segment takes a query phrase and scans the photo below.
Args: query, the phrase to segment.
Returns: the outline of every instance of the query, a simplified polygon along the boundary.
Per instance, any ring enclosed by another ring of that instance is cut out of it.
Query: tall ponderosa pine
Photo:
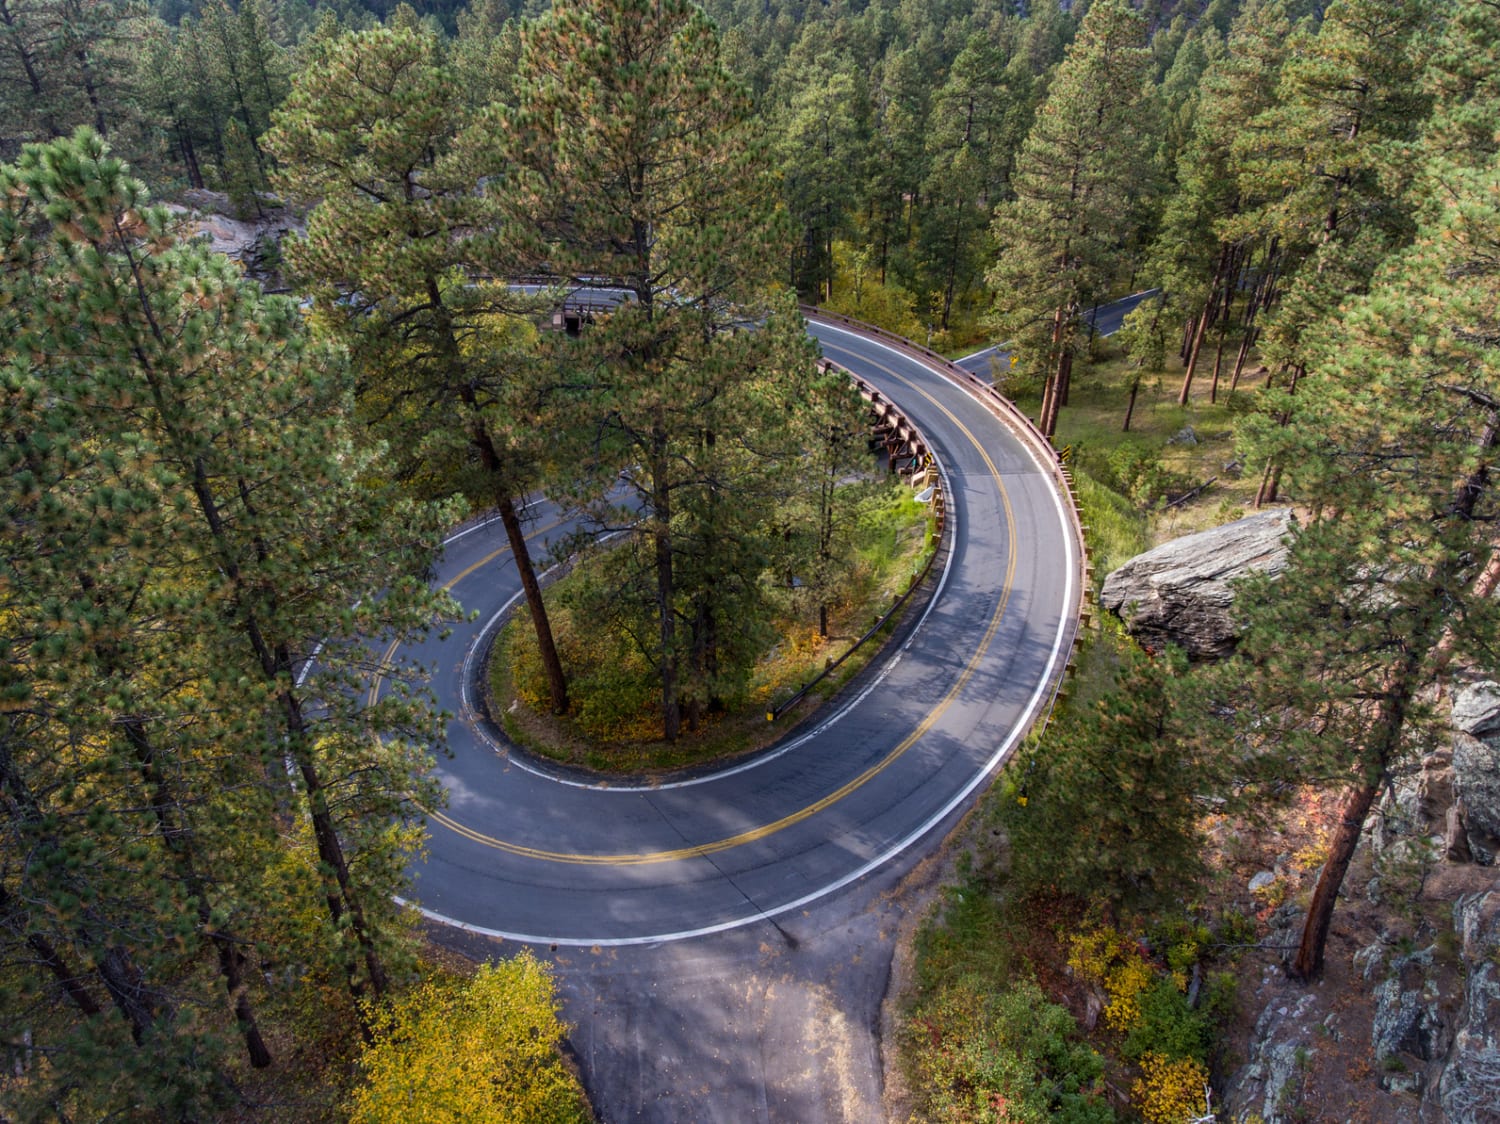
[[[918,247],[928,285],[936,295],[938,325],[947,330],[955,301],[966,296],[982,277],[989,255],[986,232],[994,206],[1006,194],[1014,153],[1025,133],[1016,124],[1027,124],[1025,91],[1010,88],[1017,79],[1030,78],[1011,66],[1001,48],[982,36],[974,36],[955,59],[947,81],[933,94],[927,148],[930,171],[922,185],[923,212]]]
[[[1120,246],[1131,238],[1136,221],[1134,206],[1151,177],[1144,144],[1146,78],[1151,62],[1142,19],[1122,0],[1100,0],[1092,4],[1016,161],[1012,184],[1016,198],[998,209],[993,229],[998,260],[987,276],[996,294],[994,322],[998,336],[1013,343],[1026,367],[1046,378],[1040,425],[1049,437],[1055,430],[1059,408],[1066,403],[1075,352],[1084,334],[1083,318],[1090,305],[1104,295],[1120,268]]]
[[[630,491],[635,532],[625,549],[638,564],[636,588],[649,604],[651,625],[642,647],[659,673],[663,735],[677,737],[686,702],[689,716],[714,701],[732,641],[753,631],[764,541],[755,531],[755,515],[785,487],[777,481],[796,456],[787,446],[784,419],[813,368],[798,317],[773,297],[770,283],[785,250],[746,94],[725,73],[714,31],[700,11],[682,0],[583,0],[525,27],[517,109],[508,122],[514,162],[526,170],[507,183],[505,195],[542,225],[549,244],[538,253],[579,280],[606,277],[630,297],[567,348],[567,364],[578,373],[568,413],[585,433],[583,493],[601,496],[618,481]],[[751,331],[748,322],[770,309],[771,315]]]
[[[48,1063],[77,1097],[120,1097],[110,1078],[132,1064],[98,1066],[87,1051],[110,1036],[99,995],[109,995],[142,1053],[140,1087],[175,1117],[226,1092],[214,1083],[216,1018],[229,1007],[255,1063],[269,1060],[255,1026],[250,947],[287,962],[329,965],[359,994],[383,991],[400,937],[392,902],[424,783],[425,747],[441,736],[430,710],[401,686],[368,708],[358,685],[371,661],[361,637],[398,637],[430,626],[442,604],[421,581],[443,515],[391,502],[387,493],[357,480],[368,463],[347,441],[350,378],[336,355],[307,347],[296,306],[243,283],[233,266],[198,243],[175,241],[167,219],[92,134],[25,152],[5,177],[6,577],[7,716],[1,785],[8,812],[3,871],[7,930],[30,949],[31,989],[48,975],[77,1015],[56,1030],[73,1045]],[[233,1004],[201,994],[191,962],[209,957]],[[290,932],[283,920],[321,899],[328,921],[312,932]],[[312,851],[285,863],[283,832]],[[180,1031],[186,1019],[206,1020],[197,1034]]]
[[[1341,316],[1307,339],[1311,373],[1297,413],[1281,428],[1268,419],[1247,431],[1251,448],[1284,465],[1315,519],[1293,544],[1291,563],[1280,582],[1253,584],[1244,650],[1256,689],[1247,733],[1273,751],[1258,759],[1288,777],[1345,787],[1346,795],[1307,917],[1293,971],[1306,979],[1318,974],[1336,898],[1368,815],[1392,768],[1419,743],[1429,707],[1424,690],[1451,655],[1490,659],[1498,628],[1493,593],[1500,567],[1494,471],[1500,434],[1500,163],[1493,156],[1480,168],[1449,170],[1450,198],[1412,246],[1381,269],[1368,295],[1347,303]]]
[[[351,345],[363,376],[361,411],[401,454],[397,476],[429,489],[461,489],[474,504],[497,507],[524,587],[556,713],[568,710],[567,686],[516,503],[537,481],[537,443],[522,416],[517,345],[509,336],[525,327],[506,312],[522,302],[493,280],[520,272],[497,197],[480,188],[487,171],[497,177],[490,192],[504,192],[503,164],[489,164],[493,146],[477,137],[495,124],[469,111],[433,34],[405,29],[374,29],[319,43],[266,141],[284,169],[278,182],[297,197],[317,201],[305,236],[288,244],[286,255],[293,272],[318,300],[320,317]]]
[[[1430,105],[1420,86],[1423,35],[1432,11],[1428,1],[1339,0],[1316,28],[1304,24],[1293,38],[1279,84],[1276,103],[1250,121],[1236,140],[1235,155],[1241,194],[1264,202],[1223,224],[1222,233],[1229,239],[1248,234],[1287,248],[1279,299],[1265,319],[1261,356],[1275,367],[1290,372],[1286,393],[1269,408],[1287,418],[1296,403],[1290,398],[1309,369],[1301,342],[1304,329],[1330,319],[1347,296],[1362,292],[1380,261],[1412,236],[1413,210],[1406,189],[1413,167],[1408,153]],[[1257,502],[1270,502],[1277,494],[1280,467],[1274,463],[1267,466]]]
[[[862,113],[868,102],[863,80],[851,63],[830,52],[808,60],[783,79],[792,88],[781,114],[779,133],[784,196],[788,211],[801,232],[791,258],[791,275],[800,292],[815,303],[832,295],[835,273],[833,242],[850,228],[859,199],[868,148],[866,121]]]
[[[131,83],[136,74],[131,63],[129,42],[137,33],[138,12],[111,0],[4,0],[0,5],[0,122],[0,135],[10,142],[45,139],[65,135],[78,125],[88,125],[103,133],[114,133],[133,113]]]
[[[1279,74],[1286,58],[1295,5],[1287,0],[1252,0],[1237,17],[1225,43],[1206,68],[1200,84],[1190,134],[1176,164],[1176,187],[1164,206],[1160,230],[1147,261],[1146,276],[1159,290],[1160,332],[1180,336],[1184,373],[1178,400],[1186,405],[1207,336],[1218,326],[1211,400],[1216,398],[1225,345],[1236,299],[1245,295],[1239,326],[1240,340],[1231,386],[1235,386],[1258,332],[1257,320],[1264,307],[1275,300],[1286,244],[1258,227],[1238,226],[1237,217],[1266,203],[1266,197],[1246,193],[1237,179],[1234,147],[1246,125],[1274,104]]]

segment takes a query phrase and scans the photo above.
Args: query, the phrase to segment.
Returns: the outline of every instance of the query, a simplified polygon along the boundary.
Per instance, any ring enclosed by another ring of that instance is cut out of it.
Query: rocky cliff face
[[[1101,606],[1123,618],[1130,633],[1150,648],[1178,644],[1194,659],[1220,658],[1231,653],[1238,639],[1232,612],[1232,581],[1255,571],[1278,573],[1285,567],[1288,551],[1285,540],[1293,525],[1291,508],[1267,510],[1205,532],[1179,538],[1129,560],[1106,578],[1100,597]]]
[[[170,209],[181,215],[190,231],[208,240],[212,249],[237,261],[244,267],[246,274],[272,289],[280,287],[280,241],[287,233],[305,228],[302,219],[288,208],[271,201],[263,201],[263,214],[246,217],[237,214],[228,196],[218,192],[195,189],[183,193],[179,204],[168,204]]]
[[[1500,686],[1491,681],[1482,681],[1460,693],[1454,700],[1452,718],[1454,733],[1451,761],[1454,804],[1463,833],[1463,842],[1474,861],[1486,866],[1493,865],[1500,850]]]
[[[1485,680],[1459,691],[1452,701],[1451,734],[1393,783],[1372,823],[1358,861],[1362,879],[1350,878],[1340,907],[1347,936],[1336,961],[1331,943],[1329,976],[1314,990],[1286,982],[1279,970],[1269,966],[1253,999],[1262,1008],[1243,1063],[1226,1081],[1226,1117],[1239,1123],[1306,1120],[1308,1099],[1321,1081],[1331,1083],[1362,1119],[1483,1124],[1500,1123],[1500,874],[1494,863],[1500,844],[1500,685]],[[1300,919],[1289,906],[1289,920],[1264,940],[1268,951],[1291,944]],[[1346,1074],[1361,1066],[1365,1077],[1351,1081]]]

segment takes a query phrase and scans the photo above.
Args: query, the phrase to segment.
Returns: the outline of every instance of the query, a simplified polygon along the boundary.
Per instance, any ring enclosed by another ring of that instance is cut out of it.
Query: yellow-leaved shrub
[[[1070,940],[1068,964],[1084,978],[1103,985],[1109,999],[1104,1012],[1107,1025],[1118,1031],[1128,1031],[1140,1021],[1140,995],[1154,983],[1155,973],[1150,964],[1144,960],[1135,944],[1112,928],[1102,927],[1081,932]]]
[[[511,960],[482,966],[472,979],[426,982],[395,999],[374,1016],[374,1042],[363,1050],[360,1062],[364,1080],[350,1095],[348,1104],[350,1124],[582,1124],[590,1119],[582,1092],[557,1051],[564,1033],[549,969],[526,951]]]
[[[1149,1124],[1186,1124],[1200,1117],[1206,1107],[1205,1090],[1208,1084],[1208,1073],[1202,1064],[1191,1058],[1168,1058],[1158,1053],[1146,1053],[1141,1060],[1141,1076],[1132,1085],[1131,1102]]]

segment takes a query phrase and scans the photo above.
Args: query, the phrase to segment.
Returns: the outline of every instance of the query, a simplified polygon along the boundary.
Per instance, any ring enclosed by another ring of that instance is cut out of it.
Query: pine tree
[[[1135,221],[1131,210],[1149,176],[1142,135],[1149,57],[1142,18],[1121,0],[1093,3],[1017,159],[1013,182],[1016,198],[997,210],[993,231],[998,259],[986,277],[997,295],[994,318],[997,336],[1013,343],[1026,366],[1047,378],[1039,426],[1048,437],[1055,431],[1058,411],[1066,401],[1074,355],[1083,334],[1083,317],[1090,304],[1102,297],[1119,267],[1119,246],[1130,238]]]
[[[860,77],[852,66],[829,55],[819,55],[784,80],[794,85],[779,129],[784,195],[787,207],[800,232],[790,267],[799,292],[816,303],[832,295],[835,272],[832,247],[836,238],[852,229],[853,211],[860,197],[860,180],[866,164],[866,125],[859,112],[866,102]]]
[[[1423,87],[1434,102],[1434,112],[1423,125],[1415,156],[1423,162],[1424,177],[1419,178],[1414,189],[1419,203],[1452,197],[1443,184],[1443,171],[1449,167],[1479,168],[1500,149],[1495,122],[1500,109],[1500,12],[1482,0],[1461,0],[1450,7],[1429,51]]]
[[[1132,912],[1172,905],[1204,873],[1203,794],[1216,791],[1214,755],[1205,752],[1183,717],[1192,711],[1183,705],[1185,661],[1179,652],[1152,658],[1130,644],[1122,652],[1112,687],[1098,699],[1059,715],[1027,759],[1016,766],[1015,797],[1005,803],[1002,816],[1011,841],[1013,874],[1022,889],[1106,902],[1112,911]]]
[[[1285,244],[1259,226],[1242,224],[1239,217],[1267,203],[1264,196],[1247,195],[1237,178],[1234,146],[1245,126],[1275,103],[1278,78],[1287,55],[1287,41],[1293,28],[1292,5],[1282,0],[1247,4],[1232,26],[1223,52],[1212,60],[1202,78],[1190,135],[1176,165],[1176,187],[1163,210],[1161,227],[1145,268],[1152,285],[1160,289],[1162,332],[1181,333],[1184,374],[1178,403],[1186,405],[1206,337],[1217,323],[1220,349],[1214,363],[1217,375],[1236,296],[1245,288],[1244,279],[1253,276],[1242,318],[1242,341],[1235,367],[1234,386],[1255,338],[1258,313],[1275,298]]]
[[[766,476],[793,459],[773,422],[812,370],[798,316],[771,297],[770,283],[783,249],[746,96],[723,68],[716,37],[702,12],[681,0],[585,0],[525,26],[517,109],[507,123],[515,163],[526,170],[507,183],[507,194],[550,238],[541,256],[577,279],[607,277],[631,298],[569,345],[569,367],[586,375],[573,390],[573,415],[586,420],[583,492],[602,497],[619,481],[634,497],[625,517],[637,527],[626,551],[641,564],[633,587],[642,591],[653,623],[643,646],[659,673],[664,737],[677,737],[684,707],[710,703],[734,629],[754,622],[727,615],[735,601],[756,596],[746,568],[760,555],[754,542],[731,534],[773,490]],[[745,321],[772,312],[756,331],[742,330]]]
[[[280,956],[334,965],[356,994],[384,992],[400,939],[391,900],[421,802],[432,798],[420,746],[439,742],[439,723],[402,684],[368,707],[357,687],[370,662],[361,637],[401,637],[427,628],[443,604],[422,582],[444,513],[391,503],[388,494],[359,480],[369,463],[347,440],[348,373],[335,354],[308,347],[293,303],[263,296],[199,243],[176,243],[167,219],[96,136],[28,150],[10,178],[12,217],[7,291],[17,330],[10,334],[6,365],[28,390],[7,457],[22,467],[8,509],[37,515],[11,523],[11,535],[43,534],[50,548],[18,556],[14,621],[31,622],[30,674],[12,687],[58,733],[26,743],[39,748],[87,745],[84,757],[43,757],[24,784],[7,780],[8,796],[39,811],[18,821],[53,833],[42,797],[96,809],[78,819],[80,845],[112,857],[115,832],[137,840],[118,854],[152,866],[150,875],[99,896],[52,888],[110,913],[74,932],[86,963],[100,926],[141,935],[144,950],[117,971],[142,983],[119,991],[136,1042],[168,1032],[186,1002],[151,985],[156,972],[178,981],[182,938],[215,957],[253,1061],[265,1063],[245,997],[241,935],[252,931]],[[277,849],[254,837],[299,801],[314,852],[297,892],[326,903],[328,927],[287,944],[277,935],[286,907],[264,865]],[[161,1058],[163,1083],[180,1082],[196,1062]],[[177,926],[177,944],[151,939],[168,922]],[[19,236],[41,218],[46,227],[33,242]],[[43,790],[34,770],[61,768]]]
[[[84,123],[103,133],[112,133],[129,119],[133,97],[130,43],[136,33],[134,12],[110,0],[6,0],[0,7],[0,116],[0,135],[12,142],[38,140],[64,135]]]
[[[1492,156],[1481,168],[1449,173],[1453,196],[1408,249],[1381,268],[1368,295],[1352,301],[1308,340],[1311,374],[1296,414],[1284,428],[1264,419],[1246,430],[1251,449],[1284,465],[1315,519],[1294,541],[1290,565],[1280,582],[1253,585],[1245,650],[1256,691],[1243,713],[1263,751],[1256,764],[1278,775],[1344,788],[1345,798],[1305,923],[1292,972],[1305,980],[1319,974],[1336,898],[1368,815],[1392,768],[1419,743],[1431,709],[1423,690],[1454,654],[1487,660],[1496,636],[1495,583],[1500,571],[1492,477],[1500,431],[1500,328],[1494,312],[1500,291],[1500,165]]]
[[[467,114],[452,72],[442,64],[436,36],[411,30],[375,29],[323,43],[298,79],[266,143],[285,170],[279,181],[292,195],[317,202],[305,237],[287,245],[287,262],[320,303],[321,316],[353,349],[366,380],[361,407],[403,457],[399,479],[432,478],[428,490],[463,490],[473,503],[497,507],[522,581],[548,677],[553,710],[562,714],[568,707],[567,687],[516,501],[537,483],[538,441],[521,414],[517,346],[506,338],[517,322],[505,312],[518,302],[502,285],[472,283],[471,278],[514,275],[522,271],[503,236],[504,212],[480,187],[487,172],[501,177],[504,165],[487,163],[490,144],[473,141],[490,123]]]
[[[918,247],[923,274],[938,297],[938,322],[946,331],[955,300],[965,295],[982,278],[983,264],[991,255],[985,235],[994,206],[1008,193],[1011,163],[1024,133],[1014,132],[1023,117],[1016,113],[1017,102],[1025,106],[1025,92],[1009,88],[1016,73],[999,47],[984,37],[974,36],[955,59],[947,81],[934,93],[927,144],[930,171],[922,186],[923,211]]]
[[[883,61],[874,92],[875,119],[871,147],[870,176],[865,188],[865,238],[875,252],[882,284],[886,283],[893,256],[900,257],[911,238],[914,215],[928,166],[925,148],[926,129],[930,98],[929,77],[922,69],[920,56],[914,48],[890,52]]]
[[[1241,194],[1265,201],[1225,225],[1228,234],[1250,231],[1287,247],[1292,259],[1282,268],[1281,295],[1265,321],[1262,356],[1291,375],[1285,394],[1270,402],[1278,416],[1289,418],[1296,404],[1291,399],[1308,369],[1301,342],[1304,329],[1331,317],[1346,297],[1363,291],[1380,260],[1412,237],[1413,213],[1406,187],[1411,168],[1407,153],[1429,108],[1420,86],[1422,38],[1431,7],[1425,0],[1390,4],[1361,0],[1333,3],[1316,31],[1305,24],[1295,36],[1280,80],[1276,103],[1248,123],[1235,146]],[[1277,495],[1280,465],[1269,463],[1256,502],[1270,502]]]

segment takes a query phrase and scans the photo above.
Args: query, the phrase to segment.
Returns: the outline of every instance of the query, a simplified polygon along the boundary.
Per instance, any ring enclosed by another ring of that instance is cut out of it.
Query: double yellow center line
[[[1007,526],[1007,559],[1001,597],[972,656],[946,695],[896,747],[880,760],[826,796],[780,819],[715,841],[669,850],[596,854],[555,851],[514,843],[479,832],[437,810],[429,813],[433,821],[471,841],[519,857],[551,863],[587,866],[641,866],[705,857],[757,842],[802,822],[844,799],[895,763],[940,719],[975,673],[993,641],[1010,600],[1016,561],[1014,513],[999,470],[983,446],[961,420],[931,395],[890,368],[876,362],[878,368],[922,396],[937,409],[971,442],[999,487]],[[457,576],[447,587],[504,552],[503,548]]]

